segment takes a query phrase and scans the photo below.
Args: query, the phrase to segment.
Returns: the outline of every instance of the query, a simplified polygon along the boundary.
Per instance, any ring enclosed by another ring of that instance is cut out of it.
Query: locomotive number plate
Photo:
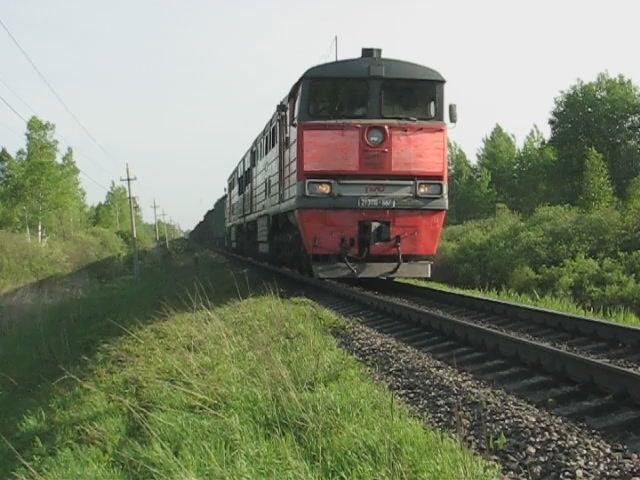
[[[395,208],[395,199],[387,198],[376,198],[360,197],[358,200],[358,208]]]

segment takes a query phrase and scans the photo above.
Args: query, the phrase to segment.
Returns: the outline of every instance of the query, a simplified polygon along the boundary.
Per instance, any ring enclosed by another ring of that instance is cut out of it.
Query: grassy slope
[[[571,300],[566,298],[557,298],[550,296],[529,294],[514,292],[507,289],[502,290],[482,289],[468,289],[456,287],[444,283],[431,281],[417,280],[407,280],[407,282],[431,287],[454,292],[460,292],[514,303],[534,306],[571,314],[579,315],[611,321],[636,326],[640,326],[640,317],[634,313],[627,310],[601,310],[597,311],[586,309],[581,307]]]
[[[10,337],[0,337],[0,431],[12,447],[0,440],[0,479],[15,472],[24,477],[67,478],[317,478],[325,477],[494,478],[496,472],[450,439],[422,427],[390,394],[367,379],[364,369],[339,349],[328,332],[334,328],[345,328],[341,320],[304,299],[286,301],[269,292],[241,301],[251,284],[259,283],[239,272],[232,275],[226,264],[202,259],[197,263],[175,261],[147,269],[147,278],[133,288],[127,281],[112,282],[111,287],[93,291],[82,300],[67,301],[49,311],[46,320],[26,322]],[[185,302],[175,291],[178,285],[197,293]]]
[[[114,233],[98,228],[92,228],[67,240],[53,239],[47,240],[46,244],[39,245],[35,239],[28,243],[24,235],[0,230],[0,293],[54,275],[63,275],[78,269],[83,266],[111,256],[124,254],[125,245]]]

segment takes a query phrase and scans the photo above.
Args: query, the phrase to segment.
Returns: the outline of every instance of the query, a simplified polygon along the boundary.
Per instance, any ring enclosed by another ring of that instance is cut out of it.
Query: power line
[[[104,172],[110,175],[114,175],[114,172],[106,169],[102,164],[98,162],[91,157],[86,154],[76,147],[74,149],[80,157],[87,159],[90,162],[101,169]],[[16,97],[29,109],[32,114],[37,116],[36,110],[28,103],[9,85],[0,77],[0,82]],[[62,139],[67,145],[71,146],[72,142],[61,133],[59,131],[55,134]]]
[[[71,110],[38,67],[1,19],[0,20],[0,25],[6,32],[19,50],[30,64],[41,79],[67,112],[95,144],[110,158],[112,158],[108,151],[99,143],[95,137],[73,112]]]
[[[0,100],[17,116],[21,119],[27,124],[28,122],[4,97],[0,96]],[[88,174],[81,169],[76,164],[76,168],[89,180],[98,186],[106,191],[109,191],[109,189],[94,179]]]
[[[13,127],[9,126],[9,125],[2,121],[0,121],[0,125],[1,125],[8,131],[12,133],[18,137],[18,138],[22,138],[22,133],[18,132],[18,131],[13,129]]]
[[[35,114],[35,109],[28,103],[9,85],[2,79],[0,77],[0,83],[2,83],[7,89],[11,93],[29,110],[34,114]]]
[[[0,100],[17,116],[26,123],[28,123],[28,121],[11,105],[5,98],[0,95]]]
[[[78,167],[76,166],[80,172],[81,173],[90,181],[99,187],[103,189],[108,192],[109,192],[110,189],[106,187],[94,179],[85,172]]]

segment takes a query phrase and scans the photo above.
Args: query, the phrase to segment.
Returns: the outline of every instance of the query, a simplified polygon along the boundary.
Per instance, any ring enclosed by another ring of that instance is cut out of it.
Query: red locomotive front
[[[229,182],[230,201],[228,220],[229,242],[234,249],[266,256],[275,261],[306,269],[321,277],[427,277],[430,273],[430,258],[436,253],[447,208],[447,128],[444,119],[444,78],[433,70],[413,63],[381,58],[379,49],[363,49],[363,57],[321,65],[308,70],[295,85],[266,128],[268,151],[264,151],[260,135]],[[450,115],[455,118],[455,107],[450,108]]]

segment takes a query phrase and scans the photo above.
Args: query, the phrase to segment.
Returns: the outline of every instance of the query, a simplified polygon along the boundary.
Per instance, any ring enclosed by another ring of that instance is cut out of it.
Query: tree
[[[130,212],[128,204],[128,195],[125,187],[112,182],[109,190],[106,195],[105,201],[98,204],[95,209],[94,224],[101,227],[115,231],[125,231],[129,229],[130,221]]]
[[[627,234],[627,238],[625,242],[629,251],[640,251],[640,175],[629,182],[627,190],[627,195],[623,207],[623,217]]]
[[[517,149],[514,137],[506,132],[500,125],[496,124],[489,136],[483,139],[483,145],[478,153],[478,165],[480,169],[484,169],[489,173],[491,181],[491,187],[495,190],[498,200],[509,204],[511,199],[513,183],[515,160]]]
[[[0,189],[4,182],[9,170],[11,162],[13,162],[13,158],[10,153],[3,146],[0,152]]]
[[[64,235],[72,232],[74,228],[84,223],[86,216],[85,195],[80,186],[79,171],[73,158],[73,151],[68,148],[60,163],[57,158],[58,150],[58,142],[54,139],[55,127],[51,122],[45,122],[34,116],[28,121],[26,136],[26,149],[17,152],[14,160],[8,162],[9,167],[4,175],[3,194],[8,211],[3,213],[4,224],[12,228],[25,228],[29,237],[30,226],[36,226],[39,243],[46,232],[53,232],[57,229]]]
[[[25,227],[24,220],[26,216],[20,199],[16,180],[18,176],[21,164],[24,160],[26,156],[26,152],[21,149],[16,153],[15,157],[10,159],[10,154],[4,149],[0,154],[3,158],[3,175],[0,181],[0,227],[5,228],[20,228]]]
[[[87,217],[87,210],[85,197],[85,193],[81,186],[79,176],[80,171],[75,162],[73,154],[73,150],[69,147],[66,151],[61,160],[58,170],[58,174],[55,180],[57,183],[57,191],[52,208],[55,212],[55,216],[63,236],[73,233],[74,230],[85,225]]]
[[[449,209],[448,218],[450,223],[460,223],[469,219],[486,217],[492,215],[495,211],[496,196],[491,186],[490,175],[486,169],[479,168],[471,164],[461,147],[454,142],[450,142],[449,147]]]
[[[557,98],[549,123],[552,131],[550,142],[558,151],[557,186],[564,193],[563,200],[575,204],[581,193],[584,163],[588,150],[593,147],[602,154],[618,197],[622,198],[630,180],[640,174],[640,89],[622,75],[614,78],[605,73],[600,73],[595,81],[586,83],[580,80]]]
[[[523,213],[530,214],[539,206],[546,204],[554,203],[558,196],[554,187],[555,166],[557,159],[555,149],[547,143],[539,129],[535,125],[527,136],[522,147],[516,155],[514,169],[514,184],[512,188],[512,207]]]
[[[584,172],[581,184],[581,190],[578,202],[579,206],[590,211],[608,207],[614,204],[615,198],[614,193],[603,156],[594,148],[590,148],[587,152],[584,164]]]
[[[627,196],[625,204],[625,207],[634,211],[638,213],[637,218],[640,218],[640,175],[630,181],[627,191]]]
[[[9,210],[8,205],[10,200],[8,194],[8,177],[13,159],[7,150],[3,147],[0,151],[0,229],[7,221],[7,217]]]
[[[33,115],[27,124],[26,141],[26,151],[23,159],[18,162],[13,188],[17,202],[16,207],[24,209],[27,222],[34,220],[37,224],[38,239],[41,243],[43,236],[43,221],[46,215],[52,211],[55,207],[57,168],[56,160],[58,148],[58,142],[54,138],[55,126],[49,122],[44,122]]]

